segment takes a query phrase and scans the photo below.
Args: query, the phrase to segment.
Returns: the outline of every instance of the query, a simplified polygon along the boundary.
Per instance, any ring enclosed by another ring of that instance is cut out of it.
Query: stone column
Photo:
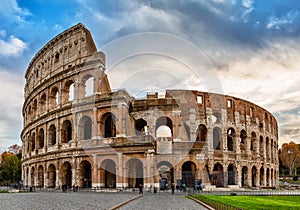
[[[92,168],[92,184],[91,182],[92,187],[95,187],[99,185],[98,180],[98,175],[97,171],[98,173],[97,160],[97,156],[95,155],[93,155]]]
[[[125,186],[124,182],[123,178],[124,180],[123,169],[123,154],[121,153],[117,153],[118,158],[116,171],[116,186],[117,188],[121,188]]]

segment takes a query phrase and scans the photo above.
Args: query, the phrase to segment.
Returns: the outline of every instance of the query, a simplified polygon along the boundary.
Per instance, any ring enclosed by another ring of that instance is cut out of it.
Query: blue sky
[[[293,140],[300,143],[300,77],[299,73],[300,61],[298,57],[300,53],[300,5],[298,0],[268,0],[264,1],[246,0],[188,0],[166,1],[162,0],[140,1],[134,0],[130,1],[110,0],[105,1],[77,0],[33,0],[29,1],[3,0],[0,5],[0,123],[0,149],[2,150],[15,143],[21,144],[19,136],[22,128],[22,118],[21,109],[23,101],[24,72],[35,53],[51,39],[64,30],[80,22],[84,24],[91,32],[98,49],[118,38],[137,33],[156,32],[172,35],[191,43],[202,51],[213,65],[218,78],[225,94],[243,98],[262,106],[273,113],[277,119],[280,129],[279,137],[281,143]],[[117,75],[112,72],[111,79],[112,86],[130,84],[130,77],[127,82],[119,82]],[[119,66],[124,69],[122,73],[130,73],[130,61]],[[198,86],[191,81],[186,80],[192,88]],[[167,64],[176,70],[177,63]],[[138,67],[138,59],[133,63]]]

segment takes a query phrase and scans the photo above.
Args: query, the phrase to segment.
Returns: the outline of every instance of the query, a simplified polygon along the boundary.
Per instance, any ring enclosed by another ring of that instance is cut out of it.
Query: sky
[[[93,1],[89,0],[34,0],[28,1],[2,0],[0,6],[0,151],[14,144],[21,144],[20,135],[23,123],[22,114],[23,93],[25,80],[24,75],[29,63],[37,51],[59,33],[78,23],[84,24],[91,32],[98,49],[106,53],[108,61],[107,73],[113,88],[123,87],[129,89],[134,96],[141,96],[137,89],[150,90],[169,88],[185,88],[218,92],[248,100],[270,111],[276,117],[279,127],[279,144],[291,141],[300,143],[300,58],[300,5],[298,0],[268,0],[264,1],[246,0],[147,0],[134,0],[130,1],[112,0]]]

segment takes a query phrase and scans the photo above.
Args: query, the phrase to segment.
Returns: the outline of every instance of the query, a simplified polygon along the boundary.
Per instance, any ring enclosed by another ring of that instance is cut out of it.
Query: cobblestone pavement
[[[58,191],[54,192],[44,192],[22,193],[0,193],[0,210],[28,210],[51,209],[55,210],[84,209],[103,209],[107,210],[129,200],[139,196],[137,192],[107,193],[80,192],[74,193],[75,192],[62,193]],[[119,208],[121,210],[140,210],[138,209],[150,210],[180,209],[190,210],[195,209],[207,209],[197,203],[184,197],[184,194],[177,194],[173,195],[168,192],[162,192],[155,194],[146,192],[143,197],[141,197]]]
[[[194,201],[184,197],[184,194],[176,194],[172,195],[171,193],[167,193],[163,192],[164,193],[153,194],[155,193],[147,193],[142,197],[131,202],[118,209],[121,210],[137,210],[141,209],[146,210],[201,210],[208,209],[203,206],[199,204]]]
[[[59,210],[61,209],[65,210],[72,209],[101,209],[106,210],[111,208],[139,195],[136,193],[103,193],[81,192],[74,193],[72,192],[65,193],[57,192],[36,192],[32,193],[0,193],[0,210],[21,210],[51,209]]]

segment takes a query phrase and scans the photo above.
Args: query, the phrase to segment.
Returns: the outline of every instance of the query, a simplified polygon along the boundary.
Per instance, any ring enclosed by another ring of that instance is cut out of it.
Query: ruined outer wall
[[[198,91],[182,90],[167,90],[164,98],[158,98],[158,94],[148,95],[147,99],[135,99],[123,90],[112,92],[105,71],[105,54],[96,52],[96,48],[89,32],[82,24],[78,24],[55,37],[40,50],[31,61],[26,72],[25,99],[23,107],[24,126],[21,136],[23,144],[22,174],[25,185],[48,187],[57,187],[65,183],[77,183],[81,186],[107,186],[104,169],[112,165],[115,171],[115,187],[134,186],[129,176],[130,167],[143,165],[143,184],[159,185],[160,179],[158,168],[163,164],[172,169],[172,181],[184,179],[185,164],[189,164],[195,179],[200,179],[207,185],[228,187],[229,185],[270,187],[278,185],[278,129],[276,120],[270,112],[250,102],[235,97]],[[157,135],[157,128],[162,125],[170,128],[172,136],[164,137]],[[93,93],[87,94],[86,83],[91,79],[93,84]],[[74,95],[70,100],[72,86]],[[83,180],[89,180],[84,185]],[[214,180],[214,174],[218,179]],[[83,176],[89,174],[88,178]]]

